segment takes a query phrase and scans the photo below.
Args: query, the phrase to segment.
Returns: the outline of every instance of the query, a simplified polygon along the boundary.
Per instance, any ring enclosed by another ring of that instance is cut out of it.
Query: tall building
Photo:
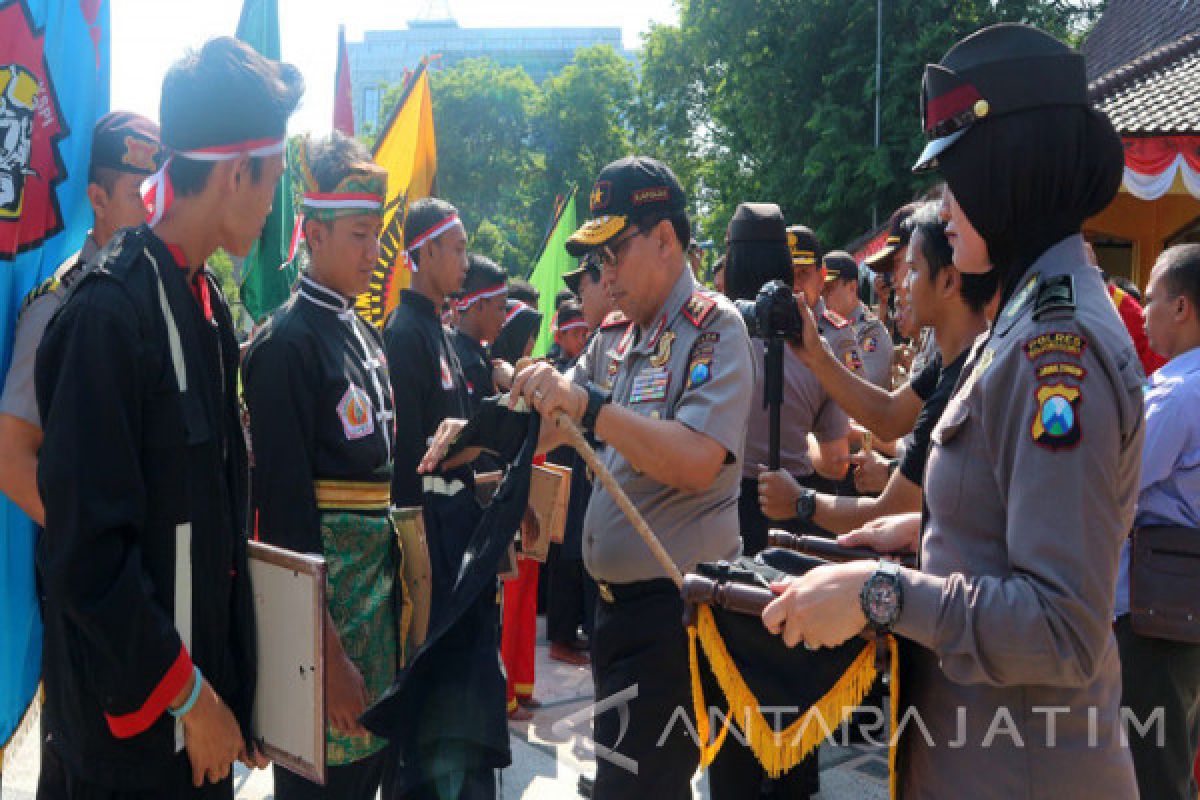
[[[623,49],[621,28],[617,27],[515,28],[463,28],[453,19],[427,20],[409,20],[407,30],[366,31],[362,42],[348,42],[348,49],[356,130],[366,123],[377,125],[386,110],[381,108],[384,91],[380,85],[400,83],[407,70],[413,70],[424,56],[440,56],[434,63],[436,69],[450,66],[467,59],[487,56],[503,66],[522,66],[536,83],[559,71],[572,61],[576,49],[607,44],[628,58],[634,57]]]

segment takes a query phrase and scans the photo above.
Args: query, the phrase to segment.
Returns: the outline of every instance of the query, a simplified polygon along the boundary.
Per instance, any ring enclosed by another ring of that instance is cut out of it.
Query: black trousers
[[[1193,766],[1200,738],[1200,645],[1176,642],[1139,636],[1133,632],[1129,615],[1122,615],[1114,626],[1122,667],[1122,703],[1143,727],[1151,715],[1161,708],[1161,723],[1151,724],[1144,735],[1127,725],[1129,748],[1133,757],[1140,796],[1146,800],[1196,800],[1197,785],[1193,775]]]
[[[119,790],[88,783],[75,776],[59,758],[52,746],[42,743],[40,771],[36,796],[37,800],[232,800],[234,793],[232,775],[215,784],[206,783],[198,788],[192,786],[191,765],[185,752],[175,756],[176,766],[174,779],[170,784],[148,790]]]
[[[614,587],[617,602],[597,601],[595,632],[592,644],[596,702],[594,737],[597,748],[597,771],[593,797],[597,800],[629,800],[637,797],[652,800],[691,800],[690,781],[699,763],[699,751],[692,733],[695,725],[688,660],[688,643],[683,621],[683,604],[677,589],[667,579]]]
[[[407,789],[402,793],[389,793],[385,787],[384,800],[495,800],[497,795],[495,770],[488,768],[444,775],[438,780]]]
[[[582,625],[585,633],[591,636],[596,598],[596,585],[585,569],[582,559],[564,557],[563,545],[551,544],[546,563],[547,577],[546,581],[548,594],[546,611],[547,629],[547,639],[553,643],[571,644],[575,641],[577,628]]]
[[[326,786],[318,785],[278,765],[273,765],[274,793],[276,800],[374,800],[381,783],[389,750],[385,748],[378,753],[350,764],[326,767]]]

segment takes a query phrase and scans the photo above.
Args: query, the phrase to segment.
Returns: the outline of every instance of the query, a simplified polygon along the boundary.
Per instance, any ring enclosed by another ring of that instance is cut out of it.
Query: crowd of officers
[[[821,567],[780,587],[762,622],[789,646],[832,647],[870,627],[901,637],[904,698],[928,735],[903,737],[895,770],[904,797],[1194,797],[1200,646],[1139,635],[1129,624],[1129,533],[1137,525],[1200,527],[1200,245],[1169,248],[1150,274],[1143,324],[1127,289],[1110,290],[1079,232],[1084,219],[1107,205],[1121,180],[1121,145],[1106,118],[1088,108],[1081,56],[1035,28],[1002,24],[965,38],[925,73],[923,115],[929,143],[914,169],[938,169],[944,184],[892,215],[884,245],[861,265],[767,203],[739,205],[707,289],[680,185],[668,166],[648,157],[625,157],[603,168],[589,194],[591,217],[566,244],[578,261],[554,316],[554,357],[528,361],[541,320],[536,301],[491,260],[471,252],[456,208],[437,197],[411,203],[403,227],[412,280],[381,333],[354,312],[377,262],[388,176],[353,139],[306,140],[292,165],[282,157],[287,120],[304,90],[297,71],[223,37],[174,64],[164,80],[160,124],[115,112],[96,125],[89,193],[96,219],[83,250],[26,300],[0,408],[3,490],[40,525],[37,572],[45,630],[41,798],[232,797],[231,763],[266,766],[253,729],[255,625],[245,550],[248,537],[326,558],[330,571],[326,630],[327,778],[323,787],[275,765],[276,797],[490,799],[510,758],[506,717],[535,709],[531,655],[538,574],[528,563],[506,584],[502,627],[493,593],[480,596],[444,670],[422,687],[428,709],[397,742],[364,728],[361,717],[403,669],[398,550],[388,511],[399,506],[423,508],[433,583],[432,614],[445,607],[481,510],[474,479],[497,461],[442,465],[445,445],[484,399],[503,392],[549,419],[564,412],[579,426],[680,569],[762,551],[770,526],[823,535],[885,554],[919,553],[918,568],[871,560]],[[592,666],[598,707],[593,738],[610,753],[583,789],[598,798],[688,798],[700,752],[674,714],[693,711],[682,600],[617,504],[546,422],[538,448],[573,469],[566,537],[547,563],[547,632],[555,659]],[[218,248],[244,255],[255,241],[285,167],[298,174],[308,266],[293,296],[240,348],[229,307],[206,261]],[[765,341],[751,337],[733,300],[752,299],[772,279],[792,286],[802,325],[784,349],[781,447],[772,454],[763,394]],[[745,748],[729,743],[709,770],[712,797],[806,797],[817,790],[815,759],[769,780]],[[1163,708],[1164,740],[1120,732],[1121,703],[1142,719]],[[1001,708],[1016,736],[985,736]],[[137,191],[149,179],[151,225]]]

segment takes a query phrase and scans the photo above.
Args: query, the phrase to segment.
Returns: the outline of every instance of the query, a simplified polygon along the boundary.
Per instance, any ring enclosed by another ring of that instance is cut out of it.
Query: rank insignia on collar
[[[1038,284],[1039,274],[1034,274],[1009,302],[1004,312],[1004,318],[1009,319],[1015,317],[1028,302]]]
[[[831,309],[826,308],[822,314],[822,318],[836,329],[841,329],[846,327],[851,323],[842,316]]]
[[[1078,405],[1081,400],[1081,390],[1061,383],[1039,386],[1035,395],[1038,402],[1031,428],[1032,436],[1036,444],[1051,450],[1069,449],[1078,444],[1081,434],[1078,416]]]
[[[338,404],[337,410],[346,438],[352,440],[360,439],[370,435],[374,432],[374,421],[370,399],[366,392],[351,382]]]
[[[684,316],[696,327],[702,327],[718,303],[712,296],[700,291],[695,291],[683,309]]]

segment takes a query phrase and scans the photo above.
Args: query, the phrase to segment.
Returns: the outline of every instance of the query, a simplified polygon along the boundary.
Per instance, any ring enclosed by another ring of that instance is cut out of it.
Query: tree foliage
[[[1075,42],[1104,5],[1103,0],[1003,0],[854,0],[677,0],[680,14],[677,25],[653,25],[644,37],[638,68],[607,46],[580,49],[571,64],[538,86],[518,67],[503,67],[487,59],[469,60],[431,74],[439,156],[438,191],[461,208],[475,247],[517,273],[525,274],[534,262],[556,199],[573,184],[585,191],[607,162],[634,152],[655,156],[672,166],[690,197],[700,236],[719,240],[736,204],[745,200],[779,202],[789,221],[813,225],[830,247],[843,245],[929,187],[930,179],[912,175],[910,168],[923,142],[919,116],[921,70],[966,34],[997,21],[1023,21]],[[877,6],[882,8],[883,34],[879,144],[876,148],[874,117]],[[401,87],[393,87],[384,104],[390,108]]]

